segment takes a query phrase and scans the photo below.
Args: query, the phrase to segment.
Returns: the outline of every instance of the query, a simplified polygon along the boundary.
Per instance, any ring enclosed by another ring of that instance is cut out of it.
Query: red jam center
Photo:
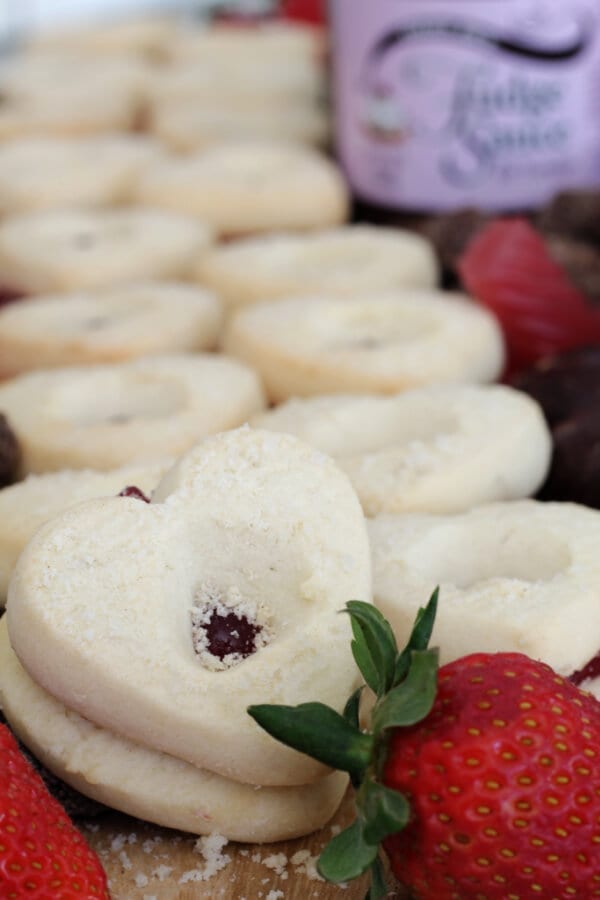
[[[258,624],[250,622],[245,616],[240,616],[233,612],[223,615],[213,610],[208,622],[201,626],[207,636],[207,651],[222,661],[227,656],[233,654],[246,658],[256,651],[256,640],[263,628]]]
[[[600,651],[584,668],[573,673],[569,678],[570,681],[577,686],[589,679],[600,677]]]
[[[118,497],[131,497],[142,501],[150,504],[150,500],[137,486],[127,486],[119,492]]]

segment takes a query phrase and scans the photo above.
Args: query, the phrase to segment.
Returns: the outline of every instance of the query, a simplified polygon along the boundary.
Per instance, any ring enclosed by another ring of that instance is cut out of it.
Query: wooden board
[[[156,827],[117,813],[109,813],[98,819],[89,819],[79,823],[86,837],[99,854],[108,875],[113,900],[219,900],[347,900],[363,900],[369,881],[364,877],[343,887],[328,884],[319,879],[314,869],[315,858],[337,829],[350,823],[353,817],[352,797],[349,793],[336,817],[321,831],[306,838],[265,845],[228,843],[220,852],[231,859],[207,880],[188,880],[200,876],[208,863],[195,848],[197,837]],[[401,894],[392,892],[390,896],[400,898]]]

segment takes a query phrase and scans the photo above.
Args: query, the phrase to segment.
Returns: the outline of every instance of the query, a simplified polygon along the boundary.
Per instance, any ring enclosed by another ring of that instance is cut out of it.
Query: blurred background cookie
[[[0,385],[0,411],[5,414],[21,445],[21,473],[54,471],[66,468],[112,469],[129,463],[153,461],[179,455],[207,435],[240,425],[264,407],[263,391],[257,374],[247,366],[235,360],[217,354],[174,354],[146,357],[128,362],[37,371],[21,375]]]
[[[37,137],[17,139],[0,145],[0,216],[37,210],[82,207],[101,207],[121,204],[132,198],[135,182],[145,165],[159,154],[159,144],[148,138],[131,134],[82,138]]]
[[[26,299],[0,309],[0,377],[9,377],[34,369],[125,360],[148,354],[212,349],[216,345],[222,322],[221,304],[215,295],[206,290],[183,284],[159,282],[146,282],[93,292],[62,295],[43,295]]]
[[[185,278],[212,240],[210,228],[198,220],[165,211],[133,207],[119,210],[74,210],[34,212],[8,218],[0,223],[0,282],[30,293],[70,291],[123,284],[134,281],[153,279]]]
[[[247,141],[218,144],[189,156],[164,158],[147,167],[139,182],[137,197],[140,203],[197,217],[210,224],[220,236],[235,236],[277,230],[308,230],[341,224],[346,220],[349,210],[348,190],[340,170],[330,159],[306,147],[285,142]]]
[[[260,372],[270,399],[275,403],[292,397],[341,392],[392,393],[427,384],[450,382],[486,382],[495,380],[503,368],[504,350],[500,329],[492,315],[469,301],[465,296],[415,289],[383,294],[364,294],[352,297],[335,297],[324,294],[271,301],[242,308],[230,319],[222,340],[226,351],[252,365]]]
[[[407,230],[381,228],[365,225],[349,225],[305,234],[277,234],[245,239],[213,247],[200,258],[196,271],[199,281],[217,292],[229,310],[262,301],[313,293],[346,296],[374,293],[406,287],[433,288],[438,283],[439,269],[432,243]]]

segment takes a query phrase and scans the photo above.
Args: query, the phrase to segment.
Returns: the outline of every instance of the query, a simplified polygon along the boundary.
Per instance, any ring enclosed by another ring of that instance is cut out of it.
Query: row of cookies
[[[447,660],[475,649],[515,649],[550,662],[560,672],[593,685],[598,619],[595,550],[600,532],[600,514],[580,507],[524,501],[484,506],[463,514],[378,516],[369,523],[368,535],[352,486],[331,459],[288,435],[242,428],[199,443],[163,476],[149,503],[132,491],[78,505],[44,525],[22,551],[10,584],[8,612],[0,631],[0,696],[10,723],[50,768],[85,793],[129,813],[200,834],[217,829],[231,839],[264,841],[305,833],[327,822],[345,790],[346,779],[326,774],[265,737],[244,714],[248,703],[321,701],[341,705],[354,680],[347,619],[337,613],[349,596],[379,604],[403,640],[416,610],[434,583],[441,584],[442,601],[437,630]]]
[[[328,137],[328,120],[324,102],[323,34],[317,29],[282,23],[269,23],[250,29],[235,29],[182,22],[180,26],[165,22],[160,41],[135,43],[132,27],[126,40],[103,43],[81,34],[34,41],[23,52],[4,62],[1,78],[5,100],[0,116],[0,139],[38,135],[81,135],[142,128],[154,134],[175,150],[196,149],[218,140],[264,137],[325,144]]]

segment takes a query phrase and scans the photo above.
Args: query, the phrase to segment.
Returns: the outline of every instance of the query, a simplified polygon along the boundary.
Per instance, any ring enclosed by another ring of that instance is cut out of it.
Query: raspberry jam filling
[[[569,677],[569,681],[578,686],[589,679],[600,677],[600,652],[583,668],[575,672]]]
[[[267,630],[257,619],[251,604],[243,601],[237,590],[230,591],[226,602],[218,590],[204,587],[199,592],[191,610],[192,642],[194,650],[203,666],[213,670],[224,670],[240,663],[266,644],[268,636]]]
[[[143,492],[143,491],[136,486],[132,485],[127,486],[120,491],[118,495],[120,497],[131,497],[142,501],[146,503],[150,503],[150,499]]]
[[[233,612],[224,615],[212,609],[208,622],[203,626],[206,636],[208,652],[223,661],[229,654],[239,654],[242,658],[246,658],[256,650],[256,640],[262,629],[260,625],[251,622],[243,616],[239,616]]]
[[[4,285],[0,283],[0,307],[21,299],[27,296],[26,292],[17,288],[13,288],[8,285]]]

